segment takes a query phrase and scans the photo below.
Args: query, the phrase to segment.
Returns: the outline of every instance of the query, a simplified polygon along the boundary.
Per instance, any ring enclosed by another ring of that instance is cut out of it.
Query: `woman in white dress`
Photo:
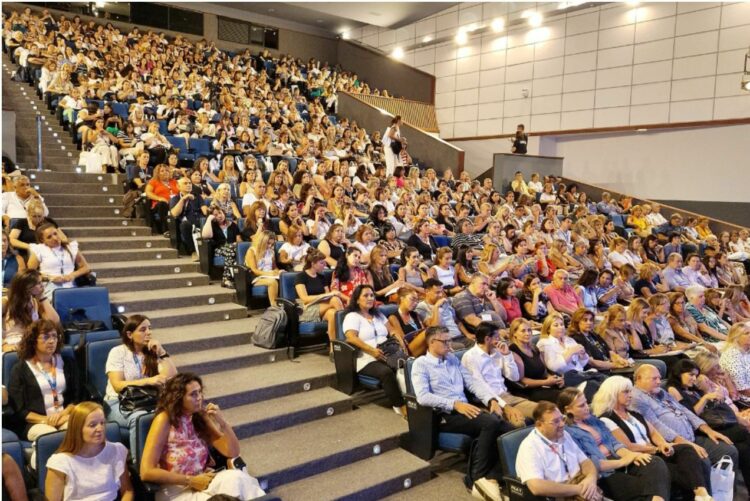
[[[386,175],[389,177],[394,174],[395,167],[401,165],[399,155],[393,152],[390,145],[395,141],[401,141],[400,126],[402,121],[400,116],[396,115],[391,121],[390,126],[385,131],[383,139],[384,153],[386,165]]]
[[[94,499],[104,501],[111,501],[117,499],[119,493],[121,501],[131,501],[135,498],[127,466],[127,448],[119,443],[107,442],[105,434],[106,420],[101,406],[93,402],[84,402],[75,406],[70,415],[68,422],[68,430],[58,450],[47,461],[47,473],[45,485],[45,499],[52,501],[73,501]]]

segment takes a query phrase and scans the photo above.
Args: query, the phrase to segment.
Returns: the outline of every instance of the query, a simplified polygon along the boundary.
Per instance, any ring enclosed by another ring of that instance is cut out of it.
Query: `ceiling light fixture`
[[[428,35],[422,38],[422,43],[427,43],[431,41],[432,41],[432,37]]]
[[[627,0],[625,3],[630,6],[633,7],[637,6],[641,3],[639,1],[635,0]]]
[[[528,17],[528,24],[533,27],[540,27],[543,21],[543,17],[541,13],[535,12]]]
[[[455,39],[456,41],[459,45],[463,45],[467,43],[468,41],[468,37],[467,33],[462,30],[459,30],[458,34],[457,34]]]
[[[403,48],[399,47],[396,47],[392,52],[392,57],[396,59],[401,59],[404,57],[404,53]]]
[[[491,26],[492,30],[496,33],[503,31],[505,27],[505,23],[503,18],[497,18],[492,21]]]
[[[351,36],[349,31],[343,31],[341,34],[342,39],[347,40],[349,40]]]
[[[748,52],[745,55],[743,73],[741,81],[741,89],[746,91],[750,91],[750,48],[748,48]]]
[[[104,8],[105,6],[105,2],[101,0],[97,0],[95,3],[96,7],[99,8]]]

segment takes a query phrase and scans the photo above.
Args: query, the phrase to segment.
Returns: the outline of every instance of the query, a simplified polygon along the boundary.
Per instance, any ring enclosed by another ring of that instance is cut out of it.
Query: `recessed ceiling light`
[[[424,36],[422,40],[423,43],[427,43],[431,41],[432,39],[432,37],[428,35],[426,36]]]
[[[492,30],[497,33],[498,32],[502,31],[504,28],[504,19],[500,18],[499,18],[492,20],[491,26]]]
[[[465,32],[461,30],[456,36],[455,38],[456,42],[460,45],[462,45],[466,44],[468,40],[468,36]]]

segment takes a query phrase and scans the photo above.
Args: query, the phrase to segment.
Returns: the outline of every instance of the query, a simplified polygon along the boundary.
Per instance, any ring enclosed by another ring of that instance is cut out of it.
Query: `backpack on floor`
[[[252,336],[252,343],[257,346],[268,349],[273,349],[281,347],[287,344],[286,334],[287,326],[287,315],[283,307],[276,306],[272,306],[267,308],[260,318],[258,323]]]

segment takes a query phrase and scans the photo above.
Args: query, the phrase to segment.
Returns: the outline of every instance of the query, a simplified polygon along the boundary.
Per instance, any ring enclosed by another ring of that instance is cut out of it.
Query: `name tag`
[[[487,313],[483,313],[481,316],[482,321],[489,322],[493,321],[492,320],[492,318],[491,314]]]

